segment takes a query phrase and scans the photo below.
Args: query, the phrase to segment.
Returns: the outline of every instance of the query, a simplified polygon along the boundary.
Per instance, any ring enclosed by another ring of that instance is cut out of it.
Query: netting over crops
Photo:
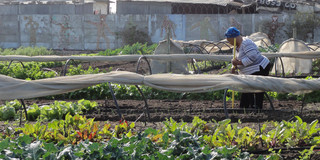
[[[277,72],[292,73],[310,73],[312,68],[312,59],[305,59],[293,58],[283,57],[282,59],[283,65],[282,67],[280,59],[276,59],[273,69],[273,73],[274,72],[277,70]],[[297,52],[310,51],[309,47],[303,42],[299,40],[293,39],[289,39],[281,44],[279,51],[280,53],[285,52]]]
[[[174,54],[166,55],[162,54],[162,55],[132,55],[110,56],[34,56],[30,57],[30,56],[13,55],[7,56],[0,56],[0,61],[12,61],[10,60],[25,62],[29,62],[34,61],[39,62],[62,61],[66,61],[70,59],[87,62],[99,62],[103,61],[108,62],[122,62],[137,61],[141,57],[146,57],[147,59],[160,60],[168,61],[181,60],[188,60],[192,59],[212,61],[230,61],[234,57],[231,55],[225,55],[203,54]],[[266,52],[262,54],[269,58],[282,57],[289,57],[307,59],[313,59],[320,58],[320,51],[305,51],[301,52],[294,52],[276,53]]]
[[[152,72],[155,74],[160,73],[173,73],[184,74],[188,73],[187,61],[185,60],[177,60],[171,61],[165,60],[167,61],[161,60],[152,60],[151,63]],[[166,54],[164,55],[177,54],[184,54],[184,52],[181,46],[180,46],[176,43],[170,39],[171,40],[165,40],[160,42],[158,46],[155,50],[154,54],[157,55]]]
[[[288,79],[262,76],[240,75],[224,74],[226,75],[203,75],[199,74],[195,75],[169,74],[159,74],[143,76],[143,75],[125,71],[117,71],[108,73],[59,77],[46,79],[28,81],[24,80],[21,80],[1,75],[0,78],[0,100],[8,100],[15,99],[32,98],[65,93],[88,87],[97,84],[109,82],[121,84],[138,85],[145,85],[153,88],[175,92],[205,92],[226,89],[230,89],[242,92],[274,91],[277,92],[304,93],[320,89],[320,79],[311,80],[297,79]]]

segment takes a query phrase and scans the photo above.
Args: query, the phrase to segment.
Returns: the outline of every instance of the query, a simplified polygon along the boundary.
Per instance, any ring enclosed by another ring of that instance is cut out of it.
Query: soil
[[[201,101],[179,100],[149,100],[147,102],[150,116],[145,116],[138,118],[146,109],[146,105],[144,101],[132,100],[117,100],[121,114],[126,120],[133,121],[145,121],[144,117],[146,117],[148,121],[155,122],[161,122],[170,117],[178,121],[182,120],[186,122],[191,122],[194,116],[198,116],[202,119],[207,121],[214,120],[219,121],[227,118],[224,108],[224,105],[222,101]],[[303,106],[301,101],[273,101],[272,104],[275,110],[272,110],[270,102],[265,99],[264,102],[264,106],[262,110],[257,110],[253,108],[243,109],[239,109],[239,101],[235,101],[235,106],[233,110],[231,107],[231,102],[227,102],[228,116],[233,122],[237,122],[239,118],[243,122],[256,122],[290,120],[294,118],[294,116],[300,116],[305,122],[311,122],[316,119],[320,118],[319,109],[320,104],[307,104]],[[82,64],[84,68],[91,66],[94,68],[107,69],[114,71],[119,70],[123,70],[133,72],[137,72],[140,74],[149,74],[149,68],[147,62],[144,60],[139,63],[139,68],[137,68],[137,62],[105,63],[92,63]],[[113,100],[103,100],[99,101],[100,109],[91,113],[87,113],[87,117],[95,117],[95,119],[100,121],[109,120],[120,120],[119,113],[117,112],[117,108]],[[219,67],[205,69],[208,74],[216,74],[220,72]]]
[[[85,114],[87,118],[95,118],[96,121],[107,121],[113,125],[119,124],[120,116],[129,122],[136,122],[136,131],[142,131],[145,129],[150,127],[159,129],[163,127],[163,122],[167,119],[171,118],[177,121],[192,122],[194,116],[197,116],[208,122],[213,120],[220,121],[229,118],[235,123],[241,120],[243,126],[247,126],[257,128],[259,123],[262,123],[268,121],[294,120],[295,116],[299,116],[306,122],[312,122],[313,120],[320,119],[320,103],[308,104],[302,107],[302,101],[273,101],[274,111],[271,107],[270,103],[265,99],[262,111],[252,108],[245,109],[239,108],[239,101],[235,101],[235,106],[232,110],[231,102],[227,102],[227,116],[226,114],[223,101],[202,101],[180,100],[156,100],[148,99],[147,102],[148,110],[143,100],[117,100],[118,108],[115,104],[114,100],[110,100],[98,100],[99,107],[95,110]],[[122,70],[136,72],[137,68],[137,62],[125,62],[121,63],[82,63],[83,68],[91,67],[109,70]],[[137,73],[144,74],[150,73],[146,61],[141,61]],[[39,105],[47,104],[54,102],[49,100],[29,100],[25,100],[26,106],[35,103]],[[291,159],[298,158],[299,152],[290,152],[283,154],[285,159]],[[2,121],[0,124],[0,130],[5,129],[5,125]],[[219,73],[217,70],[206,71],[211,74]],[[53,69],[60,72],[64,67],[57,67]]]

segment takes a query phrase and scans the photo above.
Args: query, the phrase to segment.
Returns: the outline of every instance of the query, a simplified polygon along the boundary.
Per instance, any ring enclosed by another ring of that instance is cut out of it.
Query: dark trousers
[[[240,108],[245,108],[254,107],[254,96],[256,100],[256,107],[260,109],[262,109],[263,102],[264,92],[259,92],[261,93],[242,93],[240,101]],[[270,67],[271,67],[270,63],[269,63],[264,70],[260,65],[260,71],[256,72],[250,75],[260,75],[267,76],[269,75]]]

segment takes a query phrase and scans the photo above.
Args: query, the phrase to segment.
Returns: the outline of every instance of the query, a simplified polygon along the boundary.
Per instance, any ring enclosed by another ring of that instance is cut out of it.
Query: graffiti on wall
[[[44,15],[27,15],[25,16],[21,16],[20,19],[20,29],[21,34],[20,36],[21,40],[21,44],[24,45],[33,47],[36,46],[43,46],[48,47],[50,46],[51,38],[49,39],[47,38],[52,36],[50,28],[50,16]]]
[[[25,15],[24,20],[27,20],[27,23],[25,24],[25,28],[28,33],[29,31],[29,45],[32,47],[36,46],[37,40],[37,31],[39,27],[39,23],[35,21],[34,21],[32,16],[26,16]]]
[[[205,17],[203,20],[196,23],[191,26],[191,31],[195,29],[199,28],[200,32],[200,39],[205,40],[210,40],[210,34],[209,34],[210,32],[216,35],[217,35],[217,33],[213,27],[212,28],[211,19],[210,17]]]
[[[70,43],[69,49],[104,49],[122,47],[120,43],[113,43],[112,40],[114,33],[130,24],[129,21],[140,28],[147,26],[148,33],[154,43],[158,42],[166,36],[165,32],[170,30],[170,36],[180,40],[189,40],[200,39],[219,40],[224,38],[223,34],[229,26],[236,26],[241,31],[246,31],[242,34],[250,34],[258,25],[267,34],[273,42],[280,43],[291,36],[286,34],[290,26],[280,22],[287,23],[294,18],[293,14],[267,14],[263,15],[207,15],[203,16],[191,15],[149,15],[137,17],[134,15],[130,16],[114,15],[114,22],[111,15],[24,15],[19,15],[17,19],[13,15],[8,16],[4,15],[0,17],[1,25],[2,26],[1,35],[5,34],[11,37],[18,37],[12,40],[3,36],[1,44],[4,48],[8,48],[12,47],[12,43],[24,46],[44,46],[50,48],[66,47]],[[309,34],[305,34],[309,38],[308,42],[313,40],[312,34],[320,31],[316,29]],[[76,37],[72,37],[73,32],[82,40],[80,44]],[[214,29],[219,36],[214,38]],[[19,27],[9,27],[14,25],[19,23]],[[314,39],[318,39],[318,36],[314,36]],[[160,33],[162,29],[162,35]]]
[[[276,15],[274,15],[270,18],[272,19],[271,22],[267,23],[266,25],[269,29],[269,30],[268,34],[267,34],[272,44],[276,43],[275,42],[276,32],[277,34],[278,29],[284,26],[286,24],[278,22],[278,18],[280,18]]]
[[[80,38],[74,34],[76,33],[72,30],[72,27],[70,23],[70,17],[64,14],[63,19],[60,23],[56,16],[52,16],[51,19],[51,23],[60,27],[59,34],[59,43],[58,47],[63,49],[68,48],[68,47],[70,44],[70,40],[76,40],[76,41]]]
[[[96,45],[97,43],[96,49],[98,50],[102,49],[100,47],[100,39],[104,39],[104,40],[106,43],[106,47],[109,48],[110,48],[110,42],[109,38],[108,38],[106,33],[105,30],[107,30],[109,34],[115,35],[114,32],[111,31],[107,23],[106,22],[106,15],[99,15],[99,22],[86,21],[86,22],[95,26],[96,26],[97,30],[97,40]]]
[[[172,21],[171,21],[167,15],[166,15],[161,23],[161,34],[160,34],[162,38],[167,38],[169,35],[169,38],[176,38],[175,30],[176,28],[176,24]],[[165,31],[165,34],[163,34],[163,31]]]

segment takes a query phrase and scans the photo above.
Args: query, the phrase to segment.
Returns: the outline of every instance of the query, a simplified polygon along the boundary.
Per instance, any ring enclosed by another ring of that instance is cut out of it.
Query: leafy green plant
[[[36,119],[40,116],[41,112],[41,111],[37,104],[32,104],[34,105],[31,105],[27,111],[27,116],[29,117],[25,117],[29,120],[32,121],[38,120]]]
[[[313,146],[309,149],[306,149],[302,151],[298,152],[301,154],[299,157],[300,160],[310,160],[311,156],[314,152],[313,150],[315,146]]]
[[[283,159],[281,155],[281,149],[277,152],[272,149],[269,149],[269,152],[271,152],[271,154],[266,156],[266,159],[269,160],[282,160]]]
[[[64,119],[64,118],[68,113],[72,115],[81,114],[88,111],[95,109],[98,105],[97,102],[81,99],[75,103],[73,102],[60,101],[56,101],[52,104],[40,106],[36,105],[38,104],[33,104],[27,108],[27,116],[28,114],[27,120],[34,121],[40,118],[43,121],[49,121],[55,119],[59,119],[57,120]],[[16,111],[22,107],[22,106],[18,100],[13,100],[15,101],[10,101],[5,104],[4,106],[0,106],[0,120],[7,120],[14,119],[16,115]]]
[[[129,126],[126,120],[122,120],[124,121],[120,121],[120,124],[115,126],[114,133],[113,132],[113,137],[120,138],[124,136],[125,134],[127,137],[131,137],[133,135],[132,131],[133,127],[134,129],[135,123],[131,123]]]
[[[113,56],[117,55],[121,52],[122,48],[117,48],[119,49],[113,49],[115,50],[109,49],[108,49],[104,51],[100,51],[98,54],[98,55],[103,56]]]
[[[320,129],[315,127],[317,126],[318,120],[314,120],[312,123],[308,124],[305,122],[303,122],[301,118],[297,116],[294,118],[298,119],[296,121],[292,123],[284,121],[282,123],[283,125],[286,129],[284,133],[283,134],[287,136],[282,139],[286,139],[287,143],[288,141],[287,145],[292,146],[299,146],[308,145],[312,144],[312,140],[311,137],[312,137],[320,131]]]
[[[4,121],[7,120],[13,120],[15,117],[15,108],[9,105],[4,105],[6,106],[1,106],[0,109],[0,120]]]
[[[99,123],[100,122],[94,122],[94,119],[92,119],[88,121],[85,124],[79,125],[79,130],[76,131],[77,135],[76,138],[77,136],[77,141],[82,141],[87,140],[92,141],[95,137],[98,131]],[[76,141],[72,142],[75,143],[75,142]]]
[[[51,50],[46,49],[48,48],[42,47],[24,47],[22,46],[16,49],[8,48],[10,49],[0,49],[0,55],[23,55],[32,56],[47,55],[51,55],[55,53]]]
[[[75,67],[72,65],[70,65],[70,68],[68,70],[66,75],[68,76],[75,75],[91,74],[95,74],[100,73],[100,72],[99,68],[93,69],[90,65],[89,68],[86,70],[85,71],[82,67],[82,65],[77,65],[79,66]]]
[[[188,123],[184,122],[178,123],[178,122],[174,120],[170,117],[169,119],[165,119],[167,120],[163,122],[165,126],[165,129],[164,127],[165,132],[171,133],[170,134],[179,129],[180,130],[187,130],[186,128],[186,124]]]
[[[19,158],[23,159],[34,158],[61,158],[74,159],[78,158],[83,159],[125,159],[129,157],[137,159],[141,158],[148,159],[244,159],[251,159],[252,155],[245,151],[251,151],[258,148],[254,147],[250,149],[249,145],[256,146],[262,136],[270,137],[270,141],[264,141],[269,144],[269,155],[258,156],[257,160],[272,159],[282,159],[281,149],[272,148],[274,147],[288,147],[286,139],[289,134],[293,137],[300,137],[300,139],[306,137],[303,141],[313,141],[312,147],[309,142],[307,143],[311,148],[300,151],[299,159],[309,159],[314,152],[313,148],[319,144],[317,121],[307,125],[298,116],[296,121],[288,122],[273,122],[265,123],[261,129],[261,136],[256,135],[257,131],[246,126],[242,128],[235,124],[230,124],[230,120],[226,120],[217,122],[213,120],[213,124],[207,128],[208,124],[199,118],[195,118],[192,125],[188,126],[183,122],[177,122],[171,119],[166,121],[166,128],[159,130],[150,128],[139,132],[133,131],[134,123],[129,124],[125,121],[122,121],[112,129],[110,124],[104,124],[104,127],[100,128],[99,123],[80,115],[71,116],[67,114],[65,120],[54,120],[45,125],[40,122],[33,124],[25,122],[24,127],[16,128],[16,131],[21,133],[19,137],[3,136],[0,142],[0,158]],[[301,142],[296,145],[303,145]],[[269,125],[269,129],[265,128]],[[272,147],[271,143],[275,143]]]

